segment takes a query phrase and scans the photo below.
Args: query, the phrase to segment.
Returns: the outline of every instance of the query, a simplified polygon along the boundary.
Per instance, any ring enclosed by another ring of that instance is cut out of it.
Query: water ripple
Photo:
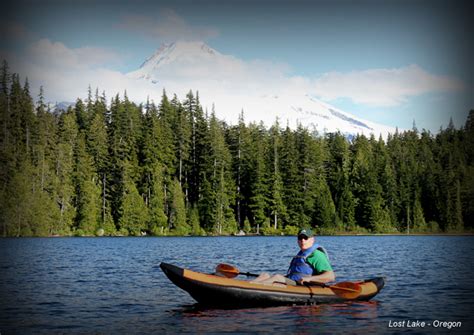
[[[213,272],[217,263],[230,263],[247,272],[285,272],[292,255],[298,251],[294,237],[142,238],[0,239],[0,333],[164,333],[261,333],[265,332],[311,334],[397,333],[401,331],[387,328],[390,321],[417,320],[462,321],[462,329],[450,329],[470,334],[474,328],[470,311],[474,296],[472,288],[473,237],[411,236],[348,236],[317,238],[329,250],[332,263],[339,280],[353,280],[386,275],[387,285],[373,301],[314,306],[292,306],[229,310],[204,308],[198,304],[185,292],[172,285],[159,268],[159,263],[163,261],[204,272]],[[402,331],[418,333],[442,333],[443,329],[406,329]]]

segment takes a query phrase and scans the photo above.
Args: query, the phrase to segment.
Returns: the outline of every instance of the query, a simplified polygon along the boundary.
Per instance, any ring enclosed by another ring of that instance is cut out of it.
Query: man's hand
[[[302,278],[300,279],[296,282],[300,285],[304,285],[304,282],[308,281],[304,278]]]

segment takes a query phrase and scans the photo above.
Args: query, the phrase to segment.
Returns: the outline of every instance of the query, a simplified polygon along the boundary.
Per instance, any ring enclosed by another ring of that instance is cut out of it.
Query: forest
[[[217,118],[214,110],[203,110],[197,91],[180,98],[162,92],[156,103],[152,100],[138,104],[130,101],[125,92],[108,100],[105,94],[89,88],[86,98],[64,109],[53,108],[46,103],[42,88],[33,99],[28,82],[10,71],[4,60],[0,75],[0,235],[6,237],[35,236],[58,236],[229,235],[239,233],[268,235],[277,234],[294,234],[299,227],[311,226],[320,234],[419,233],[457,233],[474,231],[474,110],[470,111],[464,127],[456,129],[452,123],[435,134],[417,128],[388,135],[386,139],[360,135],[348,137],[341,133],[321,134],[300,125],[294,130],[285,125],[285,120],[276,120],[270,128],[261,123],[246,123],[243,111],[236,125],[229,125]]]

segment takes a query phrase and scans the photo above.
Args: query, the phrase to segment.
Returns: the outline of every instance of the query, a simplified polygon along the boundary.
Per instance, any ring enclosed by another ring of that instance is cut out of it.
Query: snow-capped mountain
[[[141,79],[149,80],[154,83],[158,83],[161,72],[168,72],[166,68],[167,66],[176,69],[176,65],[186,67],[198,64],[202,67],[203,65],[210,66],[224,56],[220,54],[203,43],[195,42],[179,42],[168,45],[164,44],[135,71],[128,74],[131,77]]]
[[[334,107],[316,98],[316,92],[311,92],[311,81],[287,75],[283,66],[262,61],[244,61],[229,55],[222,54],[202,42],[177,42],[169,45],[164,45],[145,61],[138,70],[128,73],[127,76],[140,82],[146,81],[156,87],[160,94],[163,88],[169,93],[175,93],[182,99],[189,90],[198,90],[201,104],[209,111],[214,109],[217,116],[231,124],[235,124],[241,111],[244,111],[245,121],[263,122],[268,126],[272,125],[277,118],[282,126],[296,127],[297,123],[322,133],[334,132],[338,131],[349,136],[359,133],[381,135],[385,138],[390,133],[395,133],[395,128],[364,120]]]

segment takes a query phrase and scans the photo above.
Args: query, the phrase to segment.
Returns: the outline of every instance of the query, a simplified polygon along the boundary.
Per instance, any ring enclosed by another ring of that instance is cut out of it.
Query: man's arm
[[[310,276],[304,278],[304,281],[312,281],[325,283],[330,282],[335,280],[335,275],[327,257],[326,254],[318,250],[308,257],[307,261],[315,270],[317,274]]]
[[[317,275],[311,276],[300,279],[299,283],[302,284],[305,282],[313,282],[311,281],[325,283],[333,281],[335,281],[335,273],[332,271],[327,271]]]

